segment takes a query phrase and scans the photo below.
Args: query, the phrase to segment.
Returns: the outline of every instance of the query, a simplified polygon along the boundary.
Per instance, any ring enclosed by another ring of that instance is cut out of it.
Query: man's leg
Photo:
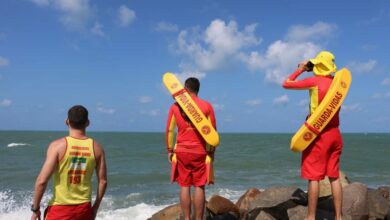
[[[306,220],[315,220],[316,211],[318,198],[319,194],[319,181],[313,180],[309,180],[308,187],[308,211],[307,215]]]
[[[195,187],[194,199],[195,213],[195,220],[202,220],[203,218],[204,209],[205,201],[205,193],[204,186],[200,186],[202,187]]]
[[[342,188],[341,183],[339,178],[329,178],[331,185],[333,200],[334,205],[335,209],[335,215],[336,213],[335,219],[337,220],[341,220],[342,218]]]
[[[182,210],[184,217],[185,220],[191,220],[191,200],[190,191],[190,187],[181,187],[180,194],[180,201]]]

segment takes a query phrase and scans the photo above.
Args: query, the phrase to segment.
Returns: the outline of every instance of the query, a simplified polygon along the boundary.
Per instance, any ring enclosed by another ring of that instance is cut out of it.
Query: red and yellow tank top
[[[93,147],[94,143],[93,139],[89,138],[85,139],[77,139],[69,136],[65,138],[67,143],[65,155],[63,157],[60,161],[54,173],[54,182],[53,187],[54,195],[52,199],[49,203],[49,205],[66,205],[79,204],[91,201],[92,187],[92,178],[96,165]]]

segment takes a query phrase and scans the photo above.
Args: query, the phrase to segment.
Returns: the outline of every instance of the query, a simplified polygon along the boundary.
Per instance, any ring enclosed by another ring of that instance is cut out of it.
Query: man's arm
[[[94,144],[94,148],[96,163],[96,170],[98,185],[96,198],[92,208],[93,209],[94,217],[95,218],[101,202],[105,193],[105,192],[107,185],[107,171],[106,167],[105,154],[103,149],[96,141]]]
[[[283,83],[283,88],[288,89],[293,89],[300,90],[309,89],[317,85],[315,81],[314,82],[313,77],[306,78],[302,80],[296,80],[296,79],[300,74],[304,72],[302,69],[298,69],[287,78]]]
[[[33,220],[37,219],[41,219],[39,214],[41,214],[39,210],[40,206],[40,203],[48,183],[50,178],[54,171],[58,163],[58,157],[59,153],[58,151],[60,146],[58,145],[64,144],[62,140],[58,140],[51,143],[48,148],[47,153],[46,159],[42,168],[36,180],[35,187],[35,191],[32,205],[32,209],[38,209],[38,211],[37,212],[33,212],[31,219]]]
[[[217,130],[216,121],[216,119],[213,107],[212,106],[209,102],[208,105],[209,103],[209,113],[208,118],[210,121],[215,130]],[[207,144],[206,147],[206,149],[209,154],[212,158],[214,158],[214,154],[216,147],[217,146],[212,146]]]
[[[174,142],[175,132],[176,122],[175,117],[173,113],[173,107],[171,107],[168,114],[168,118],[166,128],[166,146],[168,154],[168,160],[170,163],[173,154]]]
[[[210,111],[209,118],[211,123],[214,128],[215,129],[217,130],[216,122],[216,118],[215,115],[214,110],[211,104],[210,105]]]

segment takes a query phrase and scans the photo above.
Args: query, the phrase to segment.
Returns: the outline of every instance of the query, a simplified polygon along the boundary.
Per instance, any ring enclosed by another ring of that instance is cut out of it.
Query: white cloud
[[[7,107],[11,105],[12,103],[12,101],[8,99],[4,99],[0,101],[0,107]]]
[[[362,108],[360,103],[355,103],[357,104],[347,105],[342,105],[341,110],[343,113],[352,112],[358,112],[362,110]]]
[[[143,96],[139,97],[139,102],[143,104],[149,103],[152,102],[152,98],[148,96]]]
[[[0,56],[0,67],[3,66],[8,66],[9,64],[9,60],[7,58]]]
[[[253,99],[251,100],[246,100],[245,103],[246,105],[253,106],[257,106],[261,105],[262,101],[261,99]]]
[[[57,0],[53,1],[54,7],[61,11],[62,15],[60,16],[60,20],[67,29],[74,30],[84,30],[88,23],[95,15],[94,8],[90,5],[89,0]]]
[[[273,104],[276,105],[283,105],[283,106],[287,104],[289,101],[289,99],[287,95],[283,95],[279,97],[278,97],[273,100]]]
[[[103,25],[97,22],[96,21],[94,25],[91,29],[91,33],[92,33],[98,36],[105,37],[105,33],[103,31]]]
[[[384,98],[390,98],[390,90],[389,92],[383,93],[376,93],[371,96],[371,99],[376,99],[376,100]]]
[[[212,105],[215,111],[223,111],[225,109],[225,105],[223,104],[213,103]]]
[[[244,63],[250,70],[265,73],[265,80],[269,82],[280,84],[298,63],[303,60],[313,58],[327,43],[316,43],[320,41],[325,42],[327,38],[331,37],[338,28],[336,25],[323,22],[318,22],[311,25],[296,25],[291,27],[283,38],[275,41],[267,46],[266,52],[261,52],[253,48],[259,45],[262,40],[261,36],[255,36],[256,24],[251,24],[244,27],[243,30],[239,30],[238,25],[235,21],[226,22],[217,18],[203,31],[198,27],[180,31],[178,35],[176,44],[171,49],[184,57],[180,66],[184,71],[198,70],[201,72],[206,72],[220,69],[238,62]]]
[[[50,0],[31,0],[32,2],[41,7],[46,6],[48,6],[50,2],[48,1]]]
[[[381,83],[381,85],[387,86],[390,85],[390,78],[385,78]]]
[[[188,59],[189,64],[185,64],[184,66],[191,66],[195,69],[199,70],[202,72],[215,70],[224,66],[232,59],[235,58],[236,54],[246,47],[257,45],[262,41],[256,37],[254,33],[256,28],[256,24],[247,25],[242,31],[238,31],[238,24],[234,21],[227,23],[217,18],[216,20],[212,21],[205,31],[200,32],[198,27],[191,30],[181,30],[177,38],[176,51],[180,54],[185,55]]]
[[[130,25],[135,19],[136,18],[136,14],[134,10],[129,9],[126,5],[121,5],[118,10],[118,16],[120,24],[122,27],[126,27]]]
[[[380,93],[376,93],[372,95],[371,98],[372,99],[378,99],[382,98],[382,94]]]
[[[365,62],[362,62],[352,61],[347,64],[347,66],[351,71],[353,73],[368,73],[374,70],[377,65],[377,61],[372,59],[369,60]]]
[[[98,106],[97,108],[98,112],[100,112],[106,114],[110,114],[110,115],[115,113],[116,111],[115,109],[111,108],[107,108],[102,106]]]
[[[158,109],[153,109],[151,110],[146,111],[144,110],[140,111],[140,114],[144,115],[149,116],[155,117],[160,115],[160,110]]]
[[[190,77],[194,77],[200,80],[201,79],[205,77],[206,75],[206,74],[202,72],[192,71],[188,72],[184,71],[185,72],[178,73],[174,73],[178,79],[183,85],[184,87],[184,83],[186,79]]]
[[[377,123],[388,123],[388,122],[390,119],[390,117],[384,116],[380,116],[378,117],[373,119],[372,122]]]
[[[309,100],[307,99],[301,99],[303,100],[299,101],[297,105],[301,107],[307,107],[309,104]]]
[[[296,25],[291,27],[285,37],[286,40],[277,40],[269,45],[265,53],[261,53],[257,51],[253,51],[249,53],[241,53],[240,58],[247,66],[251,70],[264,72],[266,81],[274,83],[281,84],[282,82],[297,64],[303,60],[309,59],[315,56],[325,46],[315,41],[330,37],[327,31],[331,32],[337,30],[337,26],[335,25],[322,22],[318,22],[310,26]]]
[[[30,0],[35,4],[41,7],[47,6],[48,7],[53,8],[59,11],[60,13],[59,19],[62,24],[69,30],[74,31],[84,31],[90,29],[86,27],[90,25],[91,20],[96,16],[96,9],[90,4],[89,0]]]
[[[177,32],[179,29],[177,25],[170,23],[162,21],[160,22],[158,22],[153,29],[156,31],[161,32]]]
[[[314,57],[318,51],[320,51],[320,46],[311,42],[287,42],[279,40],[270,45],[267,50],[265,54],[261,54],[255,50],[248,55],[244,54],[240,54],[242,61],[247,64],[248,68],[253,71],[265,71],[265,77],[266,81],[281,84],[282,82],[291,71],[294,67],[295,68],[300,61]]]
[[[362,45],[360,48],[365,51],[373,51],[377,49],[378,47],[377,45],[371,44],[364,44],[366,45]]]
[[[325,37],[329,37],[333,35],[337,29],[337,25],[327,23],[319,21],[312,25],[311,26],[307,25],[295,25],[290,27],[287,35],[286,38],[289,41],[306,41],[317,40]]]

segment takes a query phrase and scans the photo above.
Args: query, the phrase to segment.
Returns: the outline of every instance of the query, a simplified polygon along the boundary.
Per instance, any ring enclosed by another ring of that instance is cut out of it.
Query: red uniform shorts
[[[302,154],[301,173],[302,178],[310,180],[322,180],[326,176],[333,178],[339,178],[339,164],[340,156],[342,152],[342,140],[340,132],[338,127],[334,127],[326,130],[318,136],[310,146],[304,150]]]
[[[93,220],[93,213],[90,202],[89,202],[77,205],[58,205],[48,206],[45,211],[44,218],[46,220]]]
[[[181,152],[176,152],[177,162],[177,172],[178,176],[177,176],[176,180],[181,187],[188,187],[192,186],[199,187],[206,185],[207,181],[206,165],[205,162],[207,154],[201,154]]]

